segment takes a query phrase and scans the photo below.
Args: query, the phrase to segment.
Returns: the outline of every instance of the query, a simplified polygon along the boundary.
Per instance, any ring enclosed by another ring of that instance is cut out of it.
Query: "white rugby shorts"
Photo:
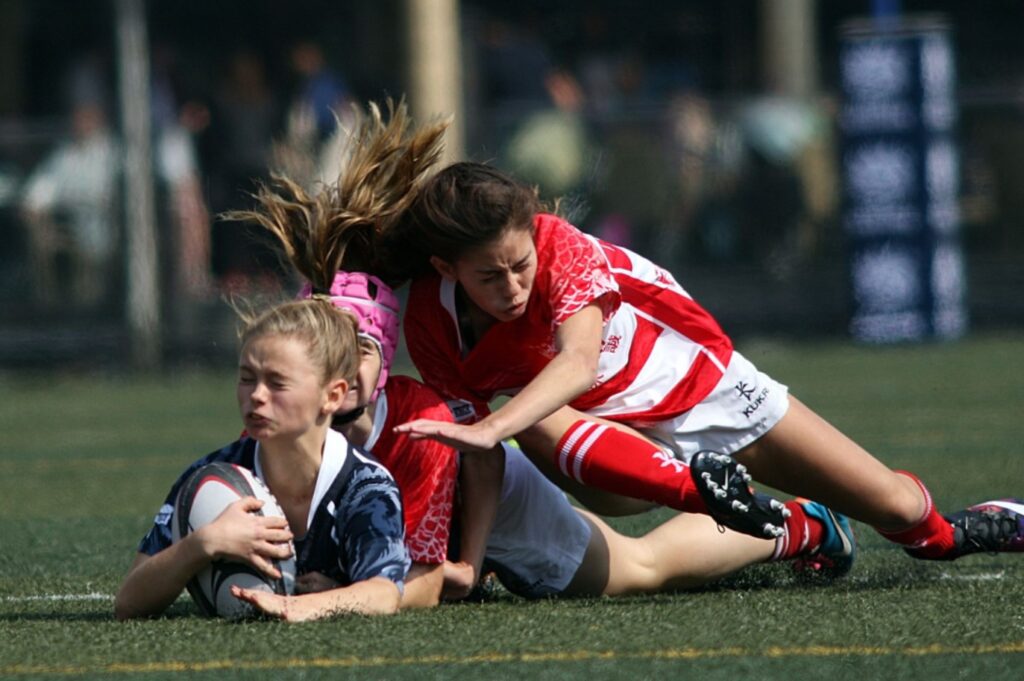
[[[789,405],[788,388],[760,371],[739,352],[734,351],[727,369],[713,391],[698,405],[676,418],[637,429],[672,451],[677,457],[688,463],[694,454],[702,450],[711,450],[726,454],[732,454],[758,439],[778,423],[785,414]]]

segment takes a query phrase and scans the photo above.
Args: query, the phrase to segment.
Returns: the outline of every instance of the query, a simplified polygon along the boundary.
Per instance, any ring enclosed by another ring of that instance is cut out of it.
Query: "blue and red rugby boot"
[[[831,581],[847,575],[851,570],[856,558],[857,548],[855,536],[849,519],[820,503],[802,499],[797,499],[806,515],[819,521],[823,527],[823,533],[821,543],[813,553],[797,558],[794,562],[794,567],[803,579]]]

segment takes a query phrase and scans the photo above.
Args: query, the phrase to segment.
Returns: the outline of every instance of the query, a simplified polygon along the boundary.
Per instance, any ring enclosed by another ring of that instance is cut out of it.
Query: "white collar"
[[[384,425],[387,419],[388,411],[388,406],[385,389],[381,391],[377,399],[374,403],[373,420],[371,431],[363,448],[372,453],[373,449],[382,433]]]
[[[306,524],[306,531],[310,527],[317,508],[344,465],[349,449],[349,443],[342,434],[329,428],[324,446],[322,460],[318,473],[313,496],[311,501]],[[254,465],[256,477],[266,483],[262,468],[260,454],[260,445],[257,440],[254,456]]]

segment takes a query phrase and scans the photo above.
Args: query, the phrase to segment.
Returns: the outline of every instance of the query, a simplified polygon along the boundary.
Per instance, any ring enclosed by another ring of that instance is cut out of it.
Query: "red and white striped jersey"
[[[641,427],[678,416],[702,401],[719,381],[732,355],[732,343],[709,313],[696,303],[668,272],[639,255],[586,235],[556,216],[544,214],[536,216],[534,237],[538,259],[537,276],[524,314],[516,320],[494,324],[470,350],[464,347],[460,336],[454,283],[433,275],[414,281],[411,287],[404,321],[408,350],[424,381],[447,398],[472,402],[479,417],[488,414],[487,403],[499,396],[519,392],[555,355],[554,334],[559,324],[589,304],[600,305],[605,321],[596,383],[571,403],[575,409]]]
[[[394,426],[419,418],[452,421],[452,415],[446,404],[433,390],[409,377],[391,375],[376,402],[373,430],[364,447],[391,472],[401,493],[404,512],[406,546],[413,562],[439,564],[446,560],[458,467],[457,454],[454,448],[429,439],[410,440],[408,435],[394,433]]]

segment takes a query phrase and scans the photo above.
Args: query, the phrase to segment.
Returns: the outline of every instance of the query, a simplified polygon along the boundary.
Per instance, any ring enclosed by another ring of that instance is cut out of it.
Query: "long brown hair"
[[[385,274],[378,253],[378,235],[392,233],[392,226],[407,209],[439,158],[443,148],[443,136],[450,120],[438,120],[413,129],[405,101],[389,101],[387,122],[377,104],[371,102],[366,113],[356,108],[352,128],[341,133],[349,135],[343,150],[343,171],[333,184],[322,185],[317,193],[308,192],[296,182],[283,175],[274,174],[269,183],[261,183],[254,197],[258,205],[252,210],[234,211],[224,214],[224,219],[252,221],[269,231],[279,242],[284,253],[298,272],[318,290],[329,290],[336,271],[343,270]]]
[[[403,280],[416,277],[431,271],[430,257],[435,256],[452,264],[470,250],[492,242],[509,229],[532,229],[534,216],[543,209],[536,189],[523,184],[501,171],[482,163],[462,162],[450,165],[426,181],[399,222],[393,223],[391,229],[384,233],[380,249],[392,279]]]

